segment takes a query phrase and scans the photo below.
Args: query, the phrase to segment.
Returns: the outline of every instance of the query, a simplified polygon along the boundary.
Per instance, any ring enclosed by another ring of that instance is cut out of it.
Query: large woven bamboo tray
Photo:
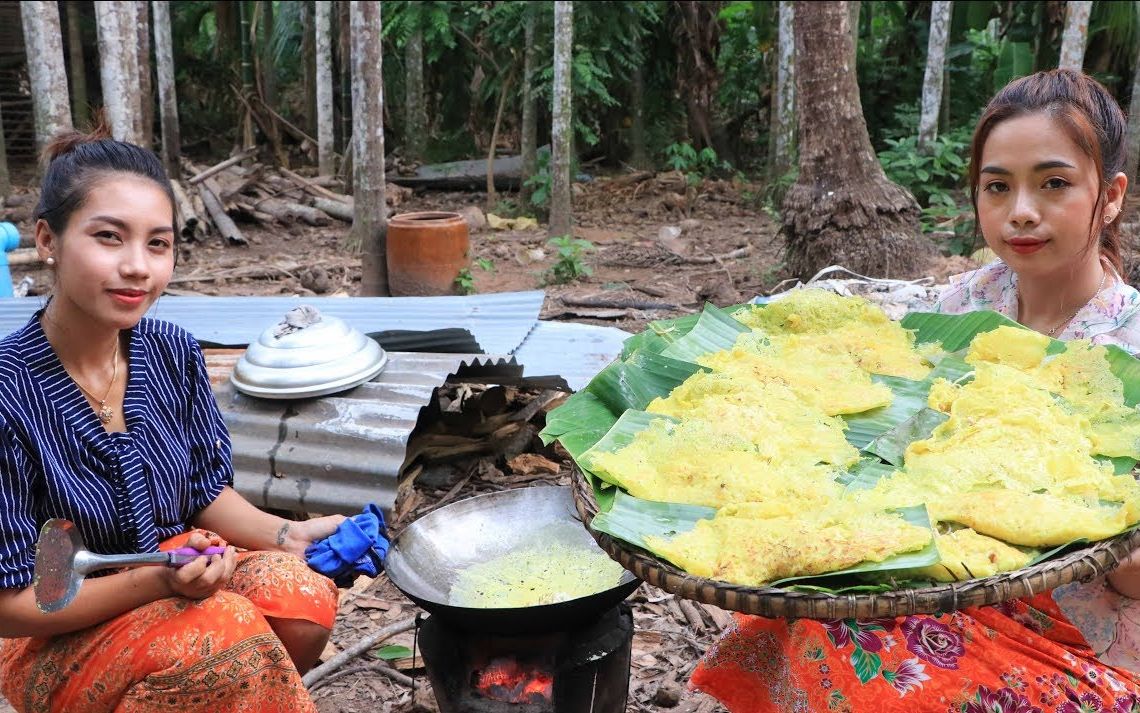
[[[737,585],[691,575],[644,550],[589,527],[599,508],[592,487],[578,468],[574,468],[572,488],[577,510],[592,536],[611,557],[644,581],[676,595],[729,610],[772,618],[802,618],[825,619],[870,618],[942,613],[1034,595],[1074,581],[1087,582],[1110,571],[1134,549],[1140,546],[1140,529],[1135,529],[1022,569],[989,577],[917,589],[907,589],[871,594],[833,594],[768,587],[752,587]]]

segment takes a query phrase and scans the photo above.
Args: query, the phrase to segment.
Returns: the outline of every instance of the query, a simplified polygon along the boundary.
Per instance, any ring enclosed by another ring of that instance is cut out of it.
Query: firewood
[[[195,185],[203,180],[220,172],[255,155],[257,151],[257,146],[247,148],[238,154],[201,171],[188,180],[189,185]]]
[[[207,181],[202,181],[197,186],[206,210],[214,225],[221,235],[225,244],[243,246],[248,245],[248,241],[225,211],[220,200],[209,187]]]
[[[199,240],[199,226],[201,222],[192,202],[179,181],[172,180],[171,185],[180,221],[180,236],[187,240],[194,241]]]
[[[7,261],[10,266],[35,264],[43,262],[35,248],[25,248],[11,251],[7,255]]]
[[[274,217],[280,222],[288,224],[299,220],[313,226],[323,226],[329,224],[329,217],[323,212],[312,207],[274,198],[270,198],[258,202],[255,208]]]
[[[345,202],[349,197],[340,195],[318,185],[294,172],[282,167],[280,170],[282,174],[297,184],[305,190],[317,196],[326,198],[331,200]]]
[[[314,197],[312,200],[313,206],[334,218],[349,223],[353,222],[354,212],[354,205],[349,196],[348,202],[320,197]]]

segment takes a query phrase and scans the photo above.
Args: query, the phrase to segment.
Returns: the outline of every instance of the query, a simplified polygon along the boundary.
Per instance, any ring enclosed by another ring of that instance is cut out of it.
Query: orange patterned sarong
[[[733,713],[787,712],[968,713],[1140,713],[1140,675],[1099,662],[1077,628],[1067,620],[1048,593],[1033,597],[937,616],[911,616],[894,619],[840,620],[787,620],[735,615],[734,624],[708,652],[692,676],[692,685],[719,699]]]
[[[29,638],[0,640],[0,691],[20,713],[219,713],[307,713],[316,711],[297,671],[267,618],[308,620],[331,630],[335,619],[338,593],[331,580],[310,570],[302,559],[283,552],[239,552],[237,569],[227,587],[201,602],[175,596],[153,602],[94,627],[47,639]],[[162,550],[182,546],[187,534],[164,542]]]

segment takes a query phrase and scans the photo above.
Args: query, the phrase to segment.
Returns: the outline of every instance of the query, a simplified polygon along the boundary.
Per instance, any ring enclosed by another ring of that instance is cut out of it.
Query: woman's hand
[[[1140,549],[1133,552],[1121,562],[1118,567],[1108,574],[1107,579],[1110,586],[1123,596],[1135,599],[1140,599]]]
[[[334,533],[346,517],[338,514],[301,521],[286,521],[278,531],[277,545],[280,550],[292,553],[304,558],[306,548],[315,543],[328,537]]]
[[[199,532],[195,532],[190,535],[185,546],[201,551],[212,546],[227,546],[224,554],[197,557],[190,563],[178,568],[165,568],[165,581],[172,594],[196,600],[207,598],[225,586],[229,581],[236,567],[236,553],[234,547],[228,546],[218,535],[207,536]]]

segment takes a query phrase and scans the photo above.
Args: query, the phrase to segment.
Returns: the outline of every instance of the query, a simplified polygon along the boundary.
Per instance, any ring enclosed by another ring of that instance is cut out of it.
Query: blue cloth
[[[129,363],[123,409],[127,432],[108,433],[87,400],[61,364],[41,328],[37,313],[23,328],[0,341],[0,589],[21,589],[32,584],[35,547],[39,529],[49,517],[73,520],[89,549],[99,553],[154,552],[161,541],[185,531],[195,516],[232,482],[230,438],[212,394],[202,352],[189,333],[171,324],[145,318],[129,331]]]
[[[390,543],[385,536],[385,524],[382,512],[376,504],[368,504],[361,514],[346,519],[331,536],[309,546],[305,552],[308,565],[314,570],[333,579],[337,586],[343,587],[351,585],[356,576],[363,574],[372,577],[378,576]]]

